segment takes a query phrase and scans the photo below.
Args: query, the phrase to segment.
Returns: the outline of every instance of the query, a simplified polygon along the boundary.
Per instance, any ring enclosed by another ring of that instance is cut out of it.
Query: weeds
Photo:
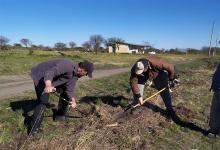
[[[13,75],[28,74],[30,71],[31,67],[43,61],[59,58],[67,58],[73,60],[74,62],[78,62],[84,60],[88,60],[94,63],[95,67],[95,69],[107,69],[125,67],[129,67],[138,59],[143,57],[147,57],[147,55],[143,55],[137,54],[133,55],[129,54],[116,54],[116,55],[105,53],[99,53],[98,55],[91,53],[82,53],[84,52],[79,53],[70,51],[56,52],[58,51],[49,51],[35,50],[37,51],[29,50],[10,50],[12,51],[8,51],[0,52],[0,75]],[[158,55],[170,61],[175,62],[185,61],[197,58],[202,56],[189,55],[191,56],[177,55]]]
[[[163,109],[152,101],[145,106],[135,109],[132,114],[125,115],[122,119],[115,120],[114,116],[118,113],[122,113],[125,106],[131,102],[132,96],[129,85],[129,73],[126,73],[105,78],[83,82],[79,82],[76,92],[79,100],[78,105],[78,110],[88,113],[88,116],[78,117],[82,115],[78,112],[73,110],[69,112],[70,117],[68,123],[55,123],[52,119],[53,112],[49,109],[47,110],[43,124],[44,132],[44,136],[40,139],[36,139],[30,142],[25,148],[30,149],[42,148],[49,149],[57,149],[61,148],[66,149],[218,149],[220,145],[220,140],[210,139],[203,135],[200,130],[196,130],[196,128],[206,130],[208,127],[208,118],[212,93],[209,92],[211,76],[218,61],[216,57],[214,60],[206,59],[202,59],[185,64],[177,65],[178,72],[180,73],[181,84],[174,89],[173,98],[173,103],[176,114],[179,118],[179,122],[167,119]],[[18,142],[16,136],[21,135],[25,128],[22,122],[24,121],[22,108],[16,110],[6,109],[10,107],[10,103],[15,102],[20,106],[22,103],[17,101],[25,101],[27,105],[31,108],[26,110],[30,112],[32,107],[28,102],[32,102],[34,98],[34,93],[30,93],[25,96],[12,99],[2,102],[0,108],[1,117],[0,131],[1,129],[0,141],[1,143],[0,148],[8,147]],[[106,124],[114,123],[116,120],[119,125],[107,129]],[[156,91],[153,89],[146,89],[145,94],[148,95]],[[52,95],[50,98],[54,104],[57,104],[58,99]]]

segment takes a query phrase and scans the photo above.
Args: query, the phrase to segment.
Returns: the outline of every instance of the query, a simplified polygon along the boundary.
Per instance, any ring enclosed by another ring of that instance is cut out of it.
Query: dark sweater
[[[212,81],[211,89],[216,90],[220,90],[220,64],[218,64],[217,68],[213,76]]]
[[[76,82],[78,80],[77,73],[78,67],[78,63],[74,63],[69,60],[65,59],[55,59],[57,60],[52,60],[44,62],[41,63],[35,66],[31,69],[31,76],[33,80],[36,87],[39,85],[37,84],[45,84],[41,82],[48,80],[52,81],[52,86],[56,87],[62,85],[65,87],[65,91],[69,99],[76,96],[75,95],[74,91]]]

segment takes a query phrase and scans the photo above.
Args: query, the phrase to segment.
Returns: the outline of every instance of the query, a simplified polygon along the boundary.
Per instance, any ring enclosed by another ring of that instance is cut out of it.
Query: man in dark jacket
[[[147,82],[148,83],[154,83],[156,89],[159,90],[163,89],[165,87],[166,89],[160,93],[161,96],[165,104],[167,111],[168,115],[174,113],[172,106],[172,104],[170,92],[168,87],[169,83],[173,83],[171,84],[173,85],[175,79],[174,76],[174,65],[167,62],[157,57],[155,57],[151,56],[151,57],[139,59],[133,66],[131,70],[130,83],[131,87],[134,97],[134,102],[139,102],[141,106],[142,104],[143,106],[143,98],[144,88]]]
[[[75,90],[76,81],[81,77],[88,75],[90,77],[92,77],[93,68],[93,64],[87,61],[82,62],[78,63],[74,63],[69,60],[65,59],[55,59],[57,60],[52,60],[44,62],[41,63],[32,68],[31,72],[31,76],[34,82],[36,94],[39,101],[38,105],[35,107],[32,120],[30,124],[29,130],[29,134],[34,134],[39,132],[40,130],[39,129],[43,118],[43,114],[45,110],[48,103],[49,97],[49,93],[53,92],[54,91],[60,91],[62,97],[69,101],[69,105],[70,103],[72,108],[76,108],[76,96],[74,92]],[[65,120],[65,115],[67,111],[68,103],[68,102],[64,101],[61,98],[59,101],[58,108],[58,112],[56,118],[58,119]]]
[[[212,83],[211,88],[214,93],[213,95],[210,114],[210,119],[209,124],[210,128],[209,130],[210,134],[208,135],[212,135],[214,136],[218,135],[219,137],[220,133],[220,64],[218,64],[218,66],[214,74],[212,79]]]

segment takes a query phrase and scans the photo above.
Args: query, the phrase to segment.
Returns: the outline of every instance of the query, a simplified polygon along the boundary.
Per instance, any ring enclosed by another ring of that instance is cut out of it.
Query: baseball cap
[[[94,64],[90,62],[85,60],[85,61],[79,63],[79,67],[83,68],[84,70],[85,68],[85,72],[86,71],[88,76],[91,78],[92,78],[92,73],[94,69],[93,65]]]
[[[137,61],[139,62],[136,62],[135,67],[135,73],[138,74],[138,75],[143,73],[144,69],[145,68],[143,63],[141,61]]]

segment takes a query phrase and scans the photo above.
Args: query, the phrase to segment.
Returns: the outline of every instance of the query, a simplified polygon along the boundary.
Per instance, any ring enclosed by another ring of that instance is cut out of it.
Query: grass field
[[[57,123],[52,120],[53,111],[50,109],[44,114],[45,118],[43,123],[44,135],[35,139],[29,139],[24,146],[24,149],[79,149],[77,150],[86,149],[170,149],[219,149],[220,143],[220,139],[210,139],[202,134],[202,131],[208,129],[208,119],[212,94],[209,90],[211,82],[211,78],[216,66],[220,59],[218,57],[210,59],[206,58],[199,59],[195,56],[191,56],[187,58],[172,55],[174,56],[163,56],[164,58],[174,61],[179,60],[190,61],[189,63],[179,64],[176,67],[177,71],[180,76],[181,85],[176,86],[172,95],[174,108],[180,121],[173,121],[167,118],[163,111],[164,106],[159,97],[153,99],[153,101],[145,105],[134,110],[132,114],[128,114],[117,120],[119,126],[111,127],[105,127],[109,124],[115,123],[117,116],[122,113],[125,106],[131,102],[132,96],[129,85],[129,73],[125,73],[109,77],[78,83],[77,94],[79,98],[78,107],[79,111],[71,110],[69,113],[70,117],[68,123]],[[18,97],[8,99],[1,102],[0,109],[0,149],[17,149],[22,145],[27,137],[24,122],[31,114],[35,103],[35,93],[31,92]],[[120,58],[123,55],[119,55],[115,62],[122,60],[128,64],[134,60],[136,56],[130,59]],[[78,54],[82,58],[86,58],[94,62],[102,61],[102,59]],[[147,88],[145,91],[146,96],[156,92],[155,89]],[[50,98],[52,103],[57,104],[58,99],[52,94]],[[34,63],[43,59],[43,57],[35,59]],[[48,58],[45,55],[45,59],[54,57],[51,54]],[[106,53],[99,56],[107,57]],[[30,56],[26,56],[29,62]],[[72,53],[67,55],[73,55]]]
[[[72,60],[76,62],[78,62],[82,60],[88,60],[94,63],[96,69],[106,69],[115,68],[126,67],[130,66],[138,59],[146,56],[148,55],[132,54],[119,54],[113,55],[115,54],[100,53],[99,52],[97,56],[95,53],[83,53],[67,51],[66,52],[62,52],[62,56],[60,53],[53,51],[39,51],[41,50],[36,51],[31,55],[29,55],[29,51],[27,50],[15,50],[11,51],[0,51],[0,75],[16,75],[27,74],[29,73],[32,66],[43,61],[49,60],[50,59],[63,58],[67,58]],[[188,61],[197,58],[204,57],[206,56],[190,55],[187,56],[183,55],[158,55],[161,57],[170,61],[176,62],[183,61]]]

